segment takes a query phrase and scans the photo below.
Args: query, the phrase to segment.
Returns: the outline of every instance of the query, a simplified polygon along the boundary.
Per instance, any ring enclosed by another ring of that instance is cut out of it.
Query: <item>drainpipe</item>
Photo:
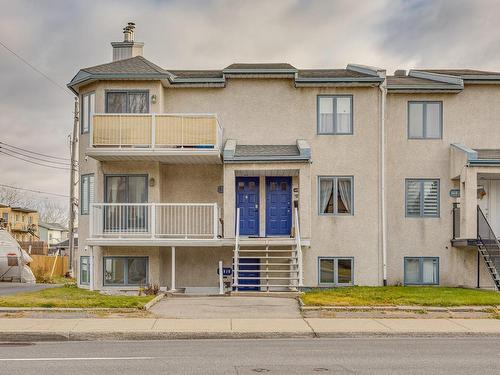
[[[386,211],[385,188],[385,124],[386,102],[387,93],[386,78],[386,74],[385,69],[377,72],[380,77],[385,79],[384,80],[379,87],[381,95],[380,122],[381,126],[380,139],[380,146],[381,150],[380,155],[380,169],[381,177],[380,186],[381,218],[382,246],[382,251],[383,285],[387,286],[387,218]]]

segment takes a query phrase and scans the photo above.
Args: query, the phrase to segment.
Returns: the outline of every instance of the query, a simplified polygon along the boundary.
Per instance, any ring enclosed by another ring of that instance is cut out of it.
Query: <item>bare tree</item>
[[[54,200],[45,200],[38,202],[37,206],[40,216],[40,220],[49,223],[58,223],[62,225],[66,226],[68,222],[68,210],[66,205]]]
[[[29,203],[25,194],[24,194],[18,190],[8,188],[0,187],[0,204],[3,204],[11,206],[24,206],[28,203]]]

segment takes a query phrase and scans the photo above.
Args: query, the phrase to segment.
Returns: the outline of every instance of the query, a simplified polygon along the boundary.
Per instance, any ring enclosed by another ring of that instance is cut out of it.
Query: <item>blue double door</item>
[[[286,236],[290,235],[292,218],[292,190],[291,177],[266,177],[265,181],[266,207],[266,236]],[[236,179],[236,207],[240,209],[240,235],[249,236],[259,236],[260,207],[260,194],[259,177],[240,177]]]

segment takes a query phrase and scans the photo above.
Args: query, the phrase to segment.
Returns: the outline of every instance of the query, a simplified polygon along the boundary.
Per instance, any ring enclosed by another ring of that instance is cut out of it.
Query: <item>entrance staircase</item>
[[[233,291],[238,292],[283,292],[298,291],[302,284],[303,277],[302,272],[302,252],[299,227],[298,210],[295,208],[295,238],[280,238],[276,237],[266,238],[241,238],[239,234],[239,209],[237,209],[237,217],[236,238],[233,259]]]
[[[477,206],[477,245],[479,253],[483,259],[492,278],[497,290],[500,290],[500,277],[499,273],[500,265],[500,243],[497,238],[484,214],[479,206]]]

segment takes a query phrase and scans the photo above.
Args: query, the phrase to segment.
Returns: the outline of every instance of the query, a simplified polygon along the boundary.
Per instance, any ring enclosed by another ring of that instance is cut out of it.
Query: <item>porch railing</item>
[[[220,149],[222,142],[222,128],[215,114],[106,114],[94,114],[91,130],[91,147],[126,148],[161,148]]]
[[[219,233],[219,221],[220,213],[216,203],[123,203],[95,203],[91,205],[90,226],[90,233],[92,238],[141,238],[160,239],[164,238],[183,239],[204,239],[217,238]]]

